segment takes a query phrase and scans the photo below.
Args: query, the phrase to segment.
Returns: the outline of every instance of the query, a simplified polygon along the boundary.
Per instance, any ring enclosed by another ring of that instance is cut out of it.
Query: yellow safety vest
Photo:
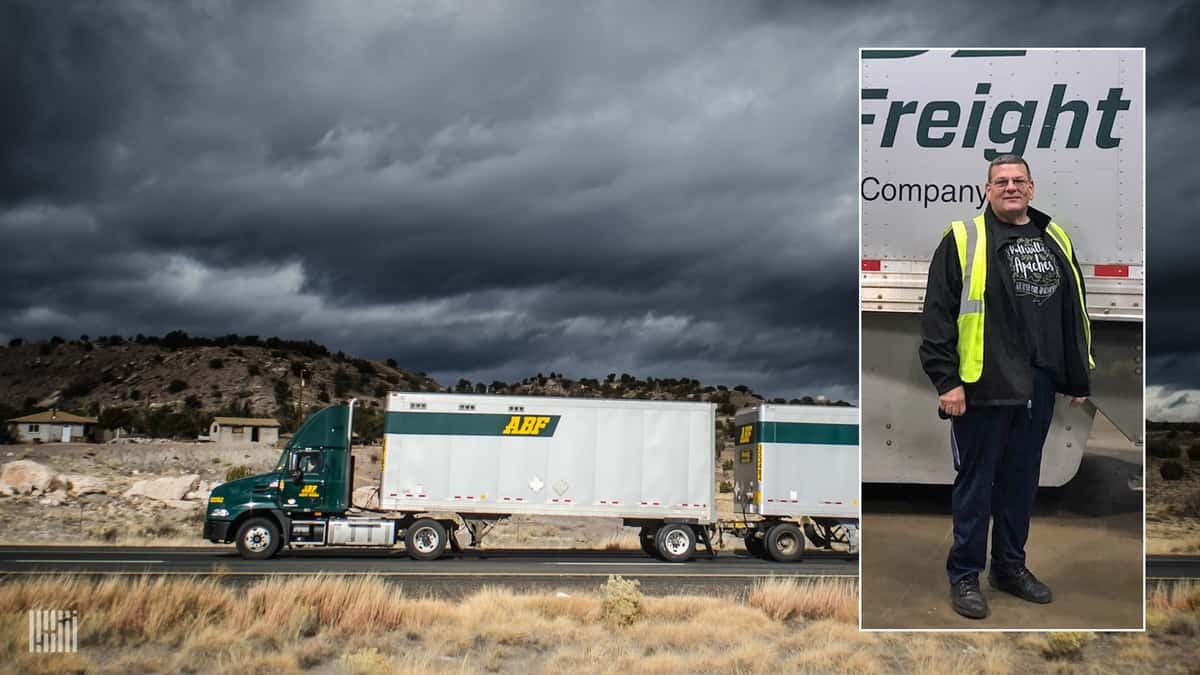
[[[986,287],[987,265],[987,249],[985,220],[982,214],[973,219],[974,227],[968,228],[964,221],[954,221],[949,228],[954,236],[963,279],[959,313],[957,321],[958,333],[957,351],[959,358],[959,378],[968,384],[978,381],[983,371],[984,319],[984,292]],[[1092,355],[1090,324],[1084,301],[1082,282],[1073,257],[1073,246],[1064,229],[1051,221],[1046,229],[1051,239],[1063,253],[1075,278],[1076,298],[1082,318],[1089,368],[1096,367]]]

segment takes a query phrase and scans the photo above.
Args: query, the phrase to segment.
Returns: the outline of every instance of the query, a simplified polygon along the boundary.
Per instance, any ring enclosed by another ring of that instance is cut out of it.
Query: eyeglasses
[[[1006,187],[1008,183],[1012,183],[1015,188],[1022,189],[1031,182],[1029,179],[1019,177],[1010,179],[1006,178],[999,178],[993,179],[989,182],[993,187],[1000,188]]]

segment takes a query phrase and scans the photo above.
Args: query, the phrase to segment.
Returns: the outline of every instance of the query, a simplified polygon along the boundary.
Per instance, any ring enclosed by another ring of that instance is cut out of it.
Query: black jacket
[[[984,302],[984,354],[982,375],[977,382],[964,384],[968,403],[978,405],[1024,405],[1032,398],[1033,368],[1030,347],[1019,322],[1011,276],[1003,272],[1000,245],[1006,237],[989,204],[985,211],[988,264]],[[930,265],[921,325],[922,343],[919,350],[922,367],[940,395],[963,383],[958,375],[957,322],[962,286],[962,274],[953,233],[948,230],[937,249]],[[1055,383],[1059,393],[1074,396],[1090,396],[1090,379],[1086,341],[1077,295],[1075,274],[1063,273],[1066,326],[1064,324],[1065,381]],[[1051,217],[1031,207],[1028,212],[1032,221],[1042,232],[1048,250],[1053,251],[1064,271],[1070,269],[1065,256],[1045,232]],[[1083,280],[1075,251],[1075,269]]]

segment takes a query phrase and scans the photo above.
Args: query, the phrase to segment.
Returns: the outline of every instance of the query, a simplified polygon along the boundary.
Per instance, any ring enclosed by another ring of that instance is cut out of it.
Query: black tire
[[[235,542],[238,552],[244,559],[259,560],[271,558],[277,553],[281,545],[280,529],[273,520],[263,517],[254,517],[247,520],[239,527]]]
[[[659,558],[659,554],[657,548],[657,529],[653,527],[648,526],[642,528],[639,533],[639,541],[642,551],[647,555],[653,558]]]
[[[662,526],[656,534],[656,547],[659,557],[668,562],[685,562],[693,558],[696,544],[696,534],[688,524],[669,523]]]
[[[433,560],[442,556],[448,543],[447,531],[441,523],[430,518],[421,518],[416,521],[405,530],[404,541],[407,554],[415,560]]]
[[[756,530],[749,530],[745,536],[744,541],[747,551],[752,555],[759,558],[765,558],[767,554],[765,548],[764,539],[757,535],[761,534]]]
[[[779,562],[793,562],[801,560],[804,554],[805,540],[800,528],[792,523],[778,523],[770,528],[767,532],[765,540],[765,548],[771,558]]]

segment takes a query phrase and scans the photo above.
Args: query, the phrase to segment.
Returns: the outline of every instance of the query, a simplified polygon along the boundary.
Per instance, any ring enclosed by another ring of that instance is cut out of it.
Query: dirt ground
[[[951,609],[944,557],[952,540],[948,486],[887,486],[864,492],[863,545],[861,574],[863,627],[870,628],[1044,629],[1052,630],[1139,629],[1143,626],[1144,565],[1141,491],[1134,489],[1141,472],[1142,452],[1102,417],[1098,417],[1079,471],[1064,488],[1040,489],[1026,549],[1029,568],[1054,590],[1054,603],[1038,606],[990,588],[983,577],[980,583],[991,607],[991,617],[978,622],[962,618]]]
[[[1147,447],[1168,446],[1179,449],[1179,456],[1171,460],[1151,456],[1147,456],[1146,499],[1147,551],[1151,554],[1194,554],[1200,551],[1200,461],[1188,459],[1187,450],[1192,444],[1200,444],[1200,434],[1186,431],[1150,431],[1147,435]],[[1161,473],[1162,465],[1168,461],[1178,462],[1184,469],[1184,477],[1179,480],[1163,480]]]
[[[224,481],[226,473],[232,466],[245,465],[255,472],[265,471],[274,465],[281,451],[267,444],[224,445],[211,443],[183,443],[150,440],[143,442],[84,443],[0,446],[0,464],[25,459],[50,467],[56,474],[73,473],[90,475],[105,480],[107,493],[69,497],[63,505],[41,505],[42,495],[0,497],[0,511],[6,526],[0,532],[0,543],[89,544],[103,543],[126,544],[202,544],[203,511],[206,500],[195,499],[190,508],[181,508],[146,498],[126,498],[122,496],[136,481],[193,474],[199,475],[201,481],[214,485]]]

